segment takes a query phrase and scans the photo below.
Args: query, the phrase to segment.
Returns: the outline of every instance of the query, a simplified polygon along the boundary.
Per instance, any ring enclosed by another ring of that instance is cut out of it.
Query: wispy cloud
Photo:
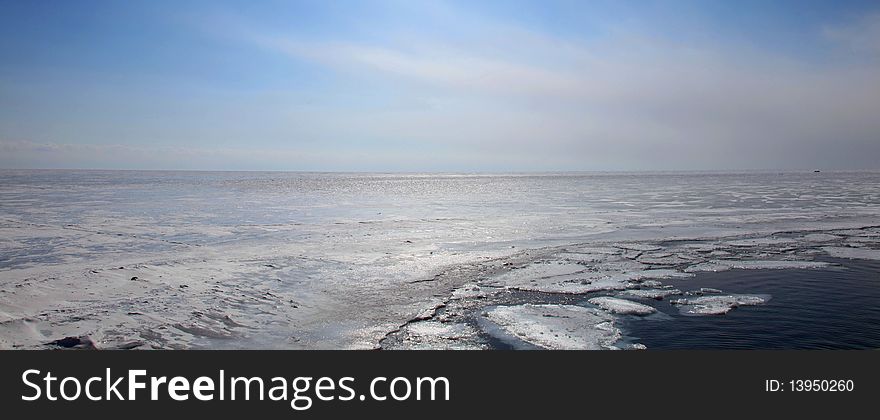
[[[666,158],[669,167],[716,166],[817,166],[874,165],[867,160],[842,154],[841,150],[865,148],[880,153],[880,146],[870,146],[880,131],[880,123],[875,116],[880,108],[880,65],[858,57],[838,64],[805,59],[733,44],[684,43],[646,37],[636,33],[620,33],[594,40],[581,42],[533,33],[520,28],[468,46],[448,45],[434,39],[409,39],[399,44],[374,45],[351,42],[304,41],[295,37],[260,36],[249,39],[263,48],[323,66],[364,82],[411,83],[410,95],[434,98],[457,106],[407,113],[367,112],[343,118],[362,132],[455,144],[457,140],[480,144],[483,149],[518,148],[523,154],[556,149],[558,163],[571,164],[561,154],[582,154],[585,168],[595,167],[605,160],[638,162],[631,166],[658,165],[645,159]],[[874,28],[871,18],[837,30],[833,36],[864,47]]]
[[[282,37],[262,37],[255,40],[261,45],[290,55],[295,58],[309,60],[332,67],[340,71],[357,73],[366,70],[385,74],[389,77],[399,77],[411,81],[427,83],[442,87],[481,91],[500,94],[511,93],[559,95],[568,95],[583,88],[582,80],[574,75],[549,68],[488,57],[476,51],[456,49],[426,43],[410,50],[350,43],[310,43]]]
[[[845,47],[855,52],[865,52],[875,54],[880,54],[880,13],[874,13],[860,18],[848,25],[842,26],[836,25],[824,27],[823,33],[826,37],[841,44]]]

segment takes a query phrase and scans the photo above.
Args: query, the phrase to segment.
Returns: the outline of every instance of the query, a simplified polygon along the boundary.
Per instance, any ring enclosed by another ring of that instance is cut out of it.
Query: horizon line
[[[440,175],[449,174],[478,175],[529,174],[537,175],[542,174],[614,173],[805,173],[815,173],[830,172],[834,173],[857,172],[880,172],[880,168],[863,169],[837,169],[801,168],[797,169],[765,168],[732,168],[710,169],[616,169],[594,170],[476,170],[469,171],[457,170],[444,171],[432,170],[421,171],[399,170],[370,171],[364,170],[298,170],[276,169],[165,169],[161,168],[141,169],[97,168],[56,168],[42,167],[20,168],[0,167],[0,171],[56,171],[79,172],[194,172],[249,173],[290,173],[313,174],[432,174]]]

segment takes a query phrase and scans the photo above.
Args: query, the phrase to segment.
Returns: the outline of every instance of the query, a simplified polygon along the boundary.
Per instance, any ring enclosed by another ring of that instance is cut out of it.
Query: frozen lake
[[[692,173],[591,173],[487,175],[210,172],[41,171],[0,171],[0,348],[47,348],[46,343],[66,337],[86,336],[101,348],[491,348],[493,340],[544,348],[642,348],[642,343],[626,339],[632,302],[653,307],[655,298],[663,298],[658,317],[671,307],[690,315],[687,322],[718,319],[745,309],[758,313],[778,296],[743,292],[742,284],[697,296],[676,283],[702,278],[699,273],[747,270],[815,272],[844,266],[827,258],[870,260],[880,259],[880,172]],[[553,304],[524,299],[527,295],[556,296]],[[616,298],[597,305],[584,302],[598,295]],[[538,336],[561,333],[560,339],[546,340]],[[792,277],[789,286],[797,289],[798,278]]]

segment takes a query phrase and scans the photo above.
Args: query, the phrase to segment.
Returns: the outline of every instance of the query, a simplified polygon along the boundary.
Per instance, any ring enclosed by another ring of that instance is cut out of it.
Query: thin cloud
[[[468,48],[438,44],[433,40],[410,40],[402,46],[312,42],[282,37],[262,37],[257,42],[264,48],[329,67],[349,77],[368,77],[393,80],[406,79],[418,86],[413,95],[442,96],[469,108],[465,111],[446,109],[409,113],[366,112],[343,119],[358,132],[452,144],[463,142],[479,143],[481,149],[515,148],[526,154],[539,149],[583,153],[585,167],[591,167],[603,159],[650,159],[658,153],[668,158],[670,166],[693,166],[695,161],[730,166],[772,165],[774,160],[793,167],[871,165],[862,159],[849,159],[839,153],[842,143],[858,149],[876,138],[880,125],[875,116],[880,107],[880,68],[871,62],[847,63],[817,67],[814,63],[764,51],[728,45],[694,45],[653,40],[632,33],[582,44],[518,30],[502,41]],[[486,105],[474,111],[469,105],[475,102]],[[764,156],[756,158],[753,150],[761,150]],[[880,148],[867,146],[873,152]]]
[[[873,54],[880,54],[880,13],[875,13],[858,19],[848,25],[840,26],[826,26],[823,31],[823,35],[829,39],[839,43],[845,47],[855,52],[865,52]]]

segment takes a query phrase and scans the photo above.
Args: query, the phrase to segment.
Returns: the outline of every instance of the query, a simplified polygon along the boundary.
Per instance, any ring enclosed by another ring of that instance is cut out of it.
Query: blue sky
[[[878,169],[880,162],[880,10],[877,2],[805,1],[375,1],[239,1],[2,1],[0,10],[0,167],[266,170],[425,171],[654,170],[699,169]]]

